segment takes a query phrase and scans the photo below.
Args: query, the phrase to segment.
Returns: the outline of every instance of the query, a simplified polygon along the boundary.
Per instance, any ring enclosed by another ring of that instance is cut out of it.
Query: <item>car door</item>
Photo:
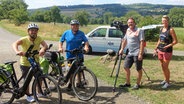
[[[90,44],[91,48],[92,46],[92,51],[95,52],[106,52],[107,48],[105,46],[106,36],[107,28],[99,28],[95,29],[88,37],[88,40]]]
[[[108,31],[108,37],[106,39],[106,44],[104,45],[107,45],[108,49],[111,49],[117,52],[118,51],[120,46],[121,40],[123,38],[123,34],[122,31],[119,30],[115,28],[109,28]]]

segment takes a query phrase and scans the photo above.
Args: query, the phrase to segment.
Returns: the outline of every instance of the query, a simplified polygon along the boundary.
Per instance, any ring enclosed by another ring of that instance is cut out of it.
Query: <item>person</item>
[[[71,20],[70,25],[71,25],[71,29],[70,30],[66,30],[62,35],[60,39],[59,46],[59,52],[63,53],[64,49],[63,48],[63,44],[65,40],[66,42],[66,49],[68,50],[72,50],[76,48],[79,48],[82,44],[84,41],[84,49],[86,52],[86,54],[89,50],[89,44],[88,40],[85,35],[84,32],[80,31],[79,29],[79,25],[80,25],[79,21],[74,19],[75,20]],[[66,54],[66,58],[69,59],[74,57],[76,56],[68,52]],[[80,54],[79,55],[79,56],[81,60],[82,63],[84,61],[84,57],[82,53]],[[68,85],[67,90],[70,91],[71,89],[71,79],[70,77],[70,81]],[[73,61],[68,62],[70,63]]]
[[[28,35],[28,36],[23,37],[19,39],[13,43],[13,48],[16,54],[21,56],[20,59],[20,66],[22,73],[23,77],[25,78],[31,66],[29,62],[25,56],[25,54],[27,50],[30,46],[31,45],[33,44],[34,45],[33,50],[37,50],[39,51],[39,55],[42,56],[43,56],[45,51],[48,47],[45,41],[39,36],[37,36],[37,35],[39,28],[37,24],[33,23],[29,24],[27,29]],[[35,100],[32,95],[31,95],[29,91],[29,86],[26,91],[27,99],[25,99],[29,102],[34,102]],[[37,61],[39,60],[39,56],[37,54],[35,57]],[[42,47],[40,50],[40,45],[42,45]],[[19,49],[19,46],[21,46],[21,49]]]
[[[164,76],[165,79],[160,83],[164,86],[162,86],[163,89],[168,88],[170,85],[170,72],[168,67],[169,65],[169,63],[172,57],[173,46],[176,44],[177,44],[177,38],[174,30],[169,24],[169,17],[166,15],[165,14],[162,18],[162,20],[163,28],[161,28],[159,38],[154,51],[154,55],[158,55],[158,60],[159,58],[160,62]]]
[[[129,87],[131,87],[130,80],[130,69],[135,61],[135,66],[138,73],[136,85],[135,83],[135,86],[133,86],[133,89],[138,89],[140,88],[140,84],[142,76],[142,64],[143,58],[144,42],[144,31],[136,27],[136,24],[134,18],[130,17],[132,18],[129,18],[127,22],[128,26],[128,28],[124,37],[123,40],[120,51],[119,50],[119,55],[121,55],[122,54],[125,47],[127,44],[127,46],[129,50],[129,51],[126,57],[125,58],[124,63],[124,67],[126,75],[126,82],[123,84],[119,85],[120,88]]]

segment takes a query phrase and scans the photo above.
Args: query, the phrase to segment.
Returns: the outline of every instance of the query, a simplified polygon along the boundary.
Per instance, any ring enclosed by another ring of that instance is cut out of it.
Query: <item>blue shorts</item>
[[[124,67],[125,69],[130,68],[131,68],[134,62],[135,62],[135,66],[137,71],[142,69],[142,59],[141,62],[139,59],[138,61],[138,56],[131,56],[127,55],[124,61]]]

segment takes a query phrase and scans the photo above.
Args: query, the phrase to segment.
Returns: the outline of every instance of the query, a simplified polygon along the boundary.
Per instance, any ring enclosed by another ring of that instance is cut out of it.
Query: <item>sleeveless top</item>
[[[160,42],[157,48],[161,51],[164,52],[170,52],[168,53],[172,52],[173,48],[174,47],[170,47],[165,50],[163,50],[163,47],[171,43],[172,43],[172,36],[170,34],[170,30],[171,26],[169,26],[167,30],[168,31],[162,32],[163,27],[160,31],[160,36],[159,34]]]

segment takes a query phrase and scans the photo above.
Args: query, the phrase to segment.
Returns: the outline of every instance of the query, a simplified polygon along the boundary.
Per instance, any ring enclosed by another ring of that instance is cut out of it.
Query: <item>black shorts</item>
[[[131,68],[134,62],[135,62],[135,66],[137,71],[142,69],[142,59],[141,62],[139,59],[138,61],[138,56],[131,56],[127,55],[124,61],[124,67],[125,69],[130,68]]]
[[[31,67],[27,66],[20,65],[20,68],[22,72],[23,78],[25,78],[30,68]]]

